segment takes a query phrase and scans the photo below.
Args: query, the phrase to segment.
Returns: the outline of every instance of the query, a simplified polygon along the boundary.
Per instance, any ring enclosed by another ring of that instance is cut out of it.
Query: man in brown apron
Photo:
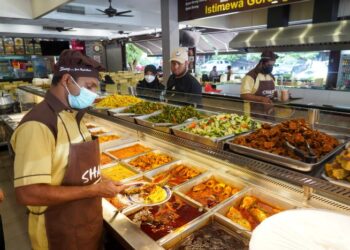
[[[272,73],[273,67],[278,56],[270,50],[266,50],[261,54],[261,58],[259,63],[254,69],[247,73],[245,77],[242,79],[241,92],[241,98],[250,102],[250,111],[253,115],[257,116],[262,115],[268,115],[273,116],[273,109],[272,100],[275,95],[275,79]]]
[[[111,181],[101,181],[99,163],[99,145],[97,140],[92,140],[90,135],[82,120],[84,110],[93,102],[97,95],[95,94],[98,83],[98,71],[103,68],[100,64],[76,51],[64,50],[61,54],[55,69],[52,86],[41,103],[34,107],[23,119],[14,133],[11,142],[15,155],[14,168],[15,172],[14,181],[17,200],[22,204],[28,206],[29,214],[29,232],[33,249],[68,250],[72,249],[96,250],[102,248],[102,233],[103,225],[101,197],[113,197],[125,187]]]

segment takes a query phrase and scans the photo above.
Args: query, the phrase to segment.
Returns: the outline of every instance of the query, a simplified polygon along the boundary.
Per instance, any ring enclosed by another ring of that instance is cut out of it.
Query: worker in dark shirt
[[[186,94],[182,96],[183,101],[191,101],[190,103],[196,102],[198,104],[200,101],[201,97],[197,95],[202,95],[202,88],[200,84],[195,77],[192,76],[188,71],[188,51],[184,48],[178,48],[173,52],[170,60],[171,64],[171,68],[172,74],[169,78],[167,84],[167,91],[182,92]],[[178,98],[181,95],[177,94]],[[193,94],[191,95],[185,95],[187,94]]]

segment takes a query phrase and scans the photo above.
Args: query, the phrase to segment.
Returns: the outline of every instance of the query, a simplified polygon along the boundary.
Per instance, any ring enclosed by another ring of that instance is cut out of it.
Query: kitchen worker
[[[144,88],[151,89],[162,90],[166,87],[160,83],[158,78],[157,75],[157,70],[155,66],[153,65],[147,65],[144,70],[144,78],[143,80],[138,82],[137,87],[138,88]]]
[[[191,101],[199,103],[201,98],[195,95],[202,95],[202,88],[200,84],[195,77],[192,76],[188,71],[188,53],[186,48],[181,47],[172,52],[171,59],[170,58],[172,76],[171,74],[167,82],[167,90],[170,91],[180,92],[188,94],[195,94],[186,96],[188,98],[182,98],[186,101]]]
[[[251,104],[251,112],[262,113],[260,112],[272,114],[272,109],[270,104],[272,104],[272,100],[275,94],[275,79],[272,73],[274,65],[279,56],[272,51],[267,48],[261,55],[261,59],[254,69],[248,72],[242,80],[240,95],[242,99],[253,102]],[[258,103],[264,103],[262,105]]]
[[[102,235],[103,225],[101,197],[113,197],[125,187],[113,181],[101,181],[99,165],[99,145],[97,140],[93,140],[82,120],[86,108],[92,104],[97,96],[96,91],[99,82],[98,77],[98,72],[103,69],[100,64],[77,51],[69,50],[64,50],[61,54],[58,62],[55,66],[52,84],[43,101],[37,105],[23,118],[10,140],[15,153],[14,168],[14,181],[16,198],[20,204],[26,205],[29,211],[29,233],[33,250],[49,249],[54,250],[58,249],[91,250],[102,249]]]

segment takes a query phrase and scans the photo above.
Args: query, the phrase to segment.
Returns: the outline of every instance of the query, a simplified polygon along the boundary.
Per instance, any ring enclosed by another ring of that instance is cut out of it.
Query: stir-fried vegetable
[[[140,102],[126,109],[125,109],[124,113],[131,113],[144,115],[146,114],[150,114],[156,111],[163,109],[164,105],[160,103],[148,102]]]
[[[151,116],[148,120],[154,123],[170,123],[179,124],[190,118],[203,118],[203,115],[201,114],[195,109],[191,106],[180,107],[166,106],[165,106],[162,113],[156,116],[152,117]]]
[[[217,138],[222,137],[228,135],[238,134],[246,132],[252,130],[257,129],[261,127],[260,123],[251,119],[250,117],[246,116],[240,116],[236,114],[221,114],[210,117],[197,122],[194,122],[188,125],[181,129],[183,131],[199,135],[211,138]]]

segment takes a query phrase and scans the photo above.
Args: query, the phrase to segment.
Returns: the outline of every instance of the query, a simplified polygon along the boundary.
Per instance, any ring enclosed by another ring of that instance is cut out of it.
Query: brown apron
[[[49,206],[45,213],[46,231],[50,250],[92,250],[102,249],[102,239],[103,223],[101,198],[96,197],[77,200],[54,206]],[[68,166],[63,179],[62,186],[82,186],[94,184],[100,181],[99,154],[99,145],[97,140],[86,141],[80,131],[80,133],[84,140],[84,142],[72,144],[68,131],[61,117],[57,115],[62,121],[68,137],[70,145],[68,162]]]
[[[251,102],[251,113],[253,113],[255,117],[258,117],[267,118],[266,115],[273,116],[274,112],[273,105],[269,104],[259,103],[255,103]],[[270,80],[266,81],[260,81],[259,86],[255,94],[257,96],[267,97],[271,99],[272,99],[274,95],[275,87],[274,81]]]

